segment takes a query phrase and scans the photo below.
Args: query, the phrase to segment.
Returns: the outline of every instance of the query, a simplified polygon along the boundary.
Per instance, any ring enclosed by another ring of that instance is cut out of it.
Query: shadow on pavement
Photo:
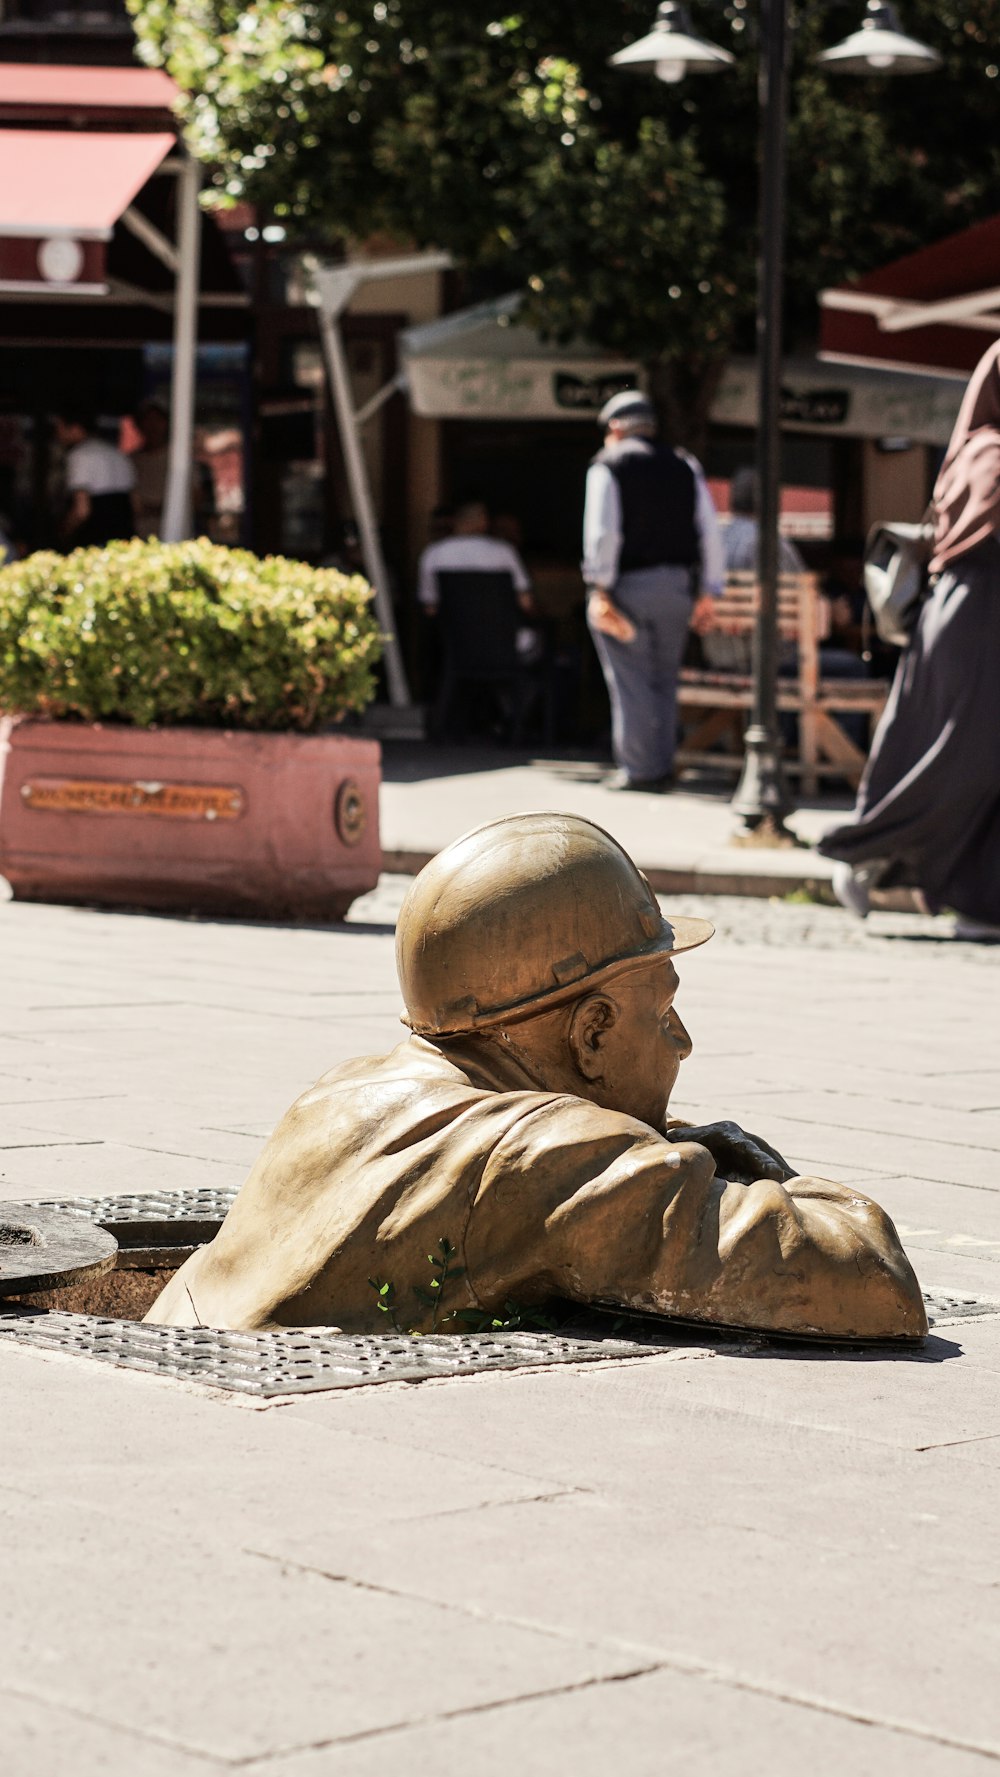
[[[537,750],[468,745],[402,742],[383,741],[383,781],[394,783],[408,783],[523,768],[541,764],[555,771],[565,771],[580,781],[602,783],[612,770],[609,760],[596,755],[587,758],[577,750],[563,752],[553,748],[542,761]]]
[[[558,1305],[552,1309],[558,1332],[575,1337],[614,1338],[668,1351],[686,1347],[710,1347],[721,1356],[742,1359],[791,1359],[817,1362],[914,1363],[940,1363],[963,1356],[963,1346],[932,1331],[922,1343],[909,1341],[870,1343],[804,1338],[796,1335],[766,1334],[716,1326],[691,1320],[623,1313],[608,1309],[574,1312],[567,1304],[567,1317],[560,1319]]]

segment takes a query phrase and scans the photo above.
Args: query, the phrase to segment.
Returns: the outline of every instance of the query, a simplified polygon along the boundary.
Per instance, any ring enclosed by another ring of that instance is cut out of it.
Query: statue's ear
[[[594,993],[578,1001],[572,1011],[568,1033],[569,1048],[576,1069],[586,1080],[595,1081],[602,1079],[604,1071],[604,1054],[607,1035],[618,1021],[620,1013],[617,1003],[607,994]]]

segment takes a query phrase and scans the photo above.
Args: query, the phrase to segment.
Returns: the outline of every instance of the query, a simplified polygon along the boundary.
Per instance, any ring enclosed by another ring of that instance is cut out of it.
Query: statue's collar
[[[413,1035],[406,1046],[429,1060],[433,1057],[444,1061],[467,1079],[475,1089],[499,1092],[550,1090],[531,1073],[524,1057],[495,1033],[436,1040]]]

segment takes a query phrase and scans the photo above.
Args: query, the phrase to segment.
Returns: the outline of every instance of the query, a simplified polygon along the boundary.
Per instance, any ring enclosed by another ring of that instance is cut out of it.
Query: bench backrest
[[[724,592],[714,602],[715,628],[702,638],[703,654],[710,669],[748,673],[751,669],[751,642],[759,603],[760,587],[757,575],[747,572],[733,572],[727,575]],[[800,654],[811,658],[830,631],[830,605],[819,593],[818,575],[811,573],[781,573],[778,585],[778,632],[781,643],[798,643]]]
[[[814,631],[819,641],[829,633],[830,619],[829,603],[819,593],[818,575],[812,573],[781,573],[778,585],[778,628],[783,639],[794,640],[810,635]],[[758,577],[753,573],[734,573],[727,575],[724,592],[714,603],[717,627],[726,633],[739,634],[753,628],[759,603],[760,590]]]

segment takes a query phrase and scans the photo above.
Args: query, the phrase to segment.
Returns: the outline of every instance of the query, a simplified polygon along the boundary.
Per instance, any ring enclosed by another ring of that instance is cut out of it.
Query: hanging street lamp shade
[[[653,73],[668,85],[680,81],[686,73],[711,73],[733,63],[735,58],[732,54],[700,37],[695,31],[686,7],[675,0],[664,0],[658,8],[654,29],[645,37],[611,56],[609,66]]]
[[[866,15],[860,29],[835,46],[818,54],[816,61],[831,72],[867,75],[887,74],[896,75],[929,72],[941,66],[942,58],[937,52],[902,32],[895,8],[885,0],[868,0]]]

